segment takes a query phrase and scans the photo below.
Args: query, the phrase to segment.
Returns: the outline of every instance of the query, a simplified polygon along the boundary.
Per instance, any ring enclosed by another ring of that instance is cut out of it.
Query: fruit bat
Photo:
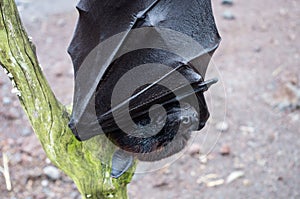
[[[78,4],[79,18],[76,29],[68,50],[73,62],[75,77],[75,90],[73,102],[73,110],[69,124],[70,128],[78,140],[85,141],[97,135],[104,134],[109,140],[119,148],[113,155],[111,177],[119,178],[132,165],[134,158],[144,161],[156,161],[170,156],[182,150],[190,136],[190,132],[202,129],[207,121],[209,114],[203,93],[218,80],[204,80],[207,67],[211,57],[218,46],[221,39],[217,30],[212,12],[210,0],[81,0]]]

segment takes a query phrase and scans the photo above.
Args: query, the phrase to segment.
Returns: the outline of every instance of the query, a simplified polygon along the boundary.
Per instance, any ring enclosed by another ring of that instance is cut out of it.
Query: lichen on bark
[[[15,2],[12,0],[0,0],[0,64],[5,70],[13,85],[15,91],[44,150],[50,160],[73,180],[77,186],[83,198],[127,198],[127,185],[131,180],[134,170],[134,166],[129,172],[118,179],[112,179],[110,176],[110,170],[111,158],[115,148],[105,139],[100,136],[94,138],[86,142],[79,142],[73,135],[70,129],[68,128],[69,114],[65,106],[57,100],[44,76],[40,66],[35,52],[35,48],[26,33],[21,22]],[[106,159],[106,164],[100,161],[101,156],[101,160]]]

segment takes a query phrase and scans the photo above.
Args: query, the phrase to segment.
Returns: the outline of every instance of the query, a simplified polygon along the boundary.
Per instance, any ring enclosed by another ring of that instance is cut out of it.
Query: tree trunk
[[[135,168],[131,168],[129,172],[118,179],[114,179],[110,178],[111,160],[114,148],[108,141],[99,136],[84,142],[77,141],[68,127],[69,115],[66,108],[58,102],[44,76],[39,65],[36,55],[34,46],[29,39],[23,27],[14,0],[0,0],[0,63],[4,68],[13,85],[13,89],[19,98],[21,104],[29,118],[30,122],[48,157],[54,164],[74,180],[83,198],[127,198],[127,191],[126,186],[131,180]],[[107,160],[108,164],[101,163],[99,157]]]

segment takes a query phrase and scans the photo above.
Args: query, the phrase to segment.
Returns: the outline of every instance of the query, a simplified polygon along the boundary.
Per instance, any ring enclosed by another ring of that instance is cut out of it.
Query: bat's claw
[[[195,93],[199,93],[202,92],[202,93],[206,91],[210,88],[210,86],[218,82],[218,79],[216,78],[212,78],[214,79],[207,80],[198,84],[197,83],[196,89],[194,86],[195,90]]]
[[[133,156],[127,153],[122,150],[117,150],[113,155],[112,161],[112,165],[111,176],[113,178],[118,178],[126,172],[133,164]]]

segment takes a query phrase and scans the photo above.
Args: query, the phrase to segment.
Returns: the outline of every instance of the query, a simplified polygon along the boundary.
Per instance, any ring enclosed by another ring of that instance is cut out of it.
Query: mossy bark
[[[42,72],[37,59],[34,46],[28,37],[23,27],[14,0],[0,0],[0,63],[6,71],[8,76],[11,80],[15,91],[18,96],[22,106],[28,116],[34,130],[49,159],[59,168],[72,178],[77,186],[83,198],[127,198],[127,193],[126,186],[131,180],[134,168],[129,172],[116,180],[110,177],[110,162],[114,148],[106,140],[100,137],[96,137],[86,142],[78,142],[68,127],[69,114],[65,107],[57,101]],[[107,159],[107,164],[103,164],[100,159]]]

